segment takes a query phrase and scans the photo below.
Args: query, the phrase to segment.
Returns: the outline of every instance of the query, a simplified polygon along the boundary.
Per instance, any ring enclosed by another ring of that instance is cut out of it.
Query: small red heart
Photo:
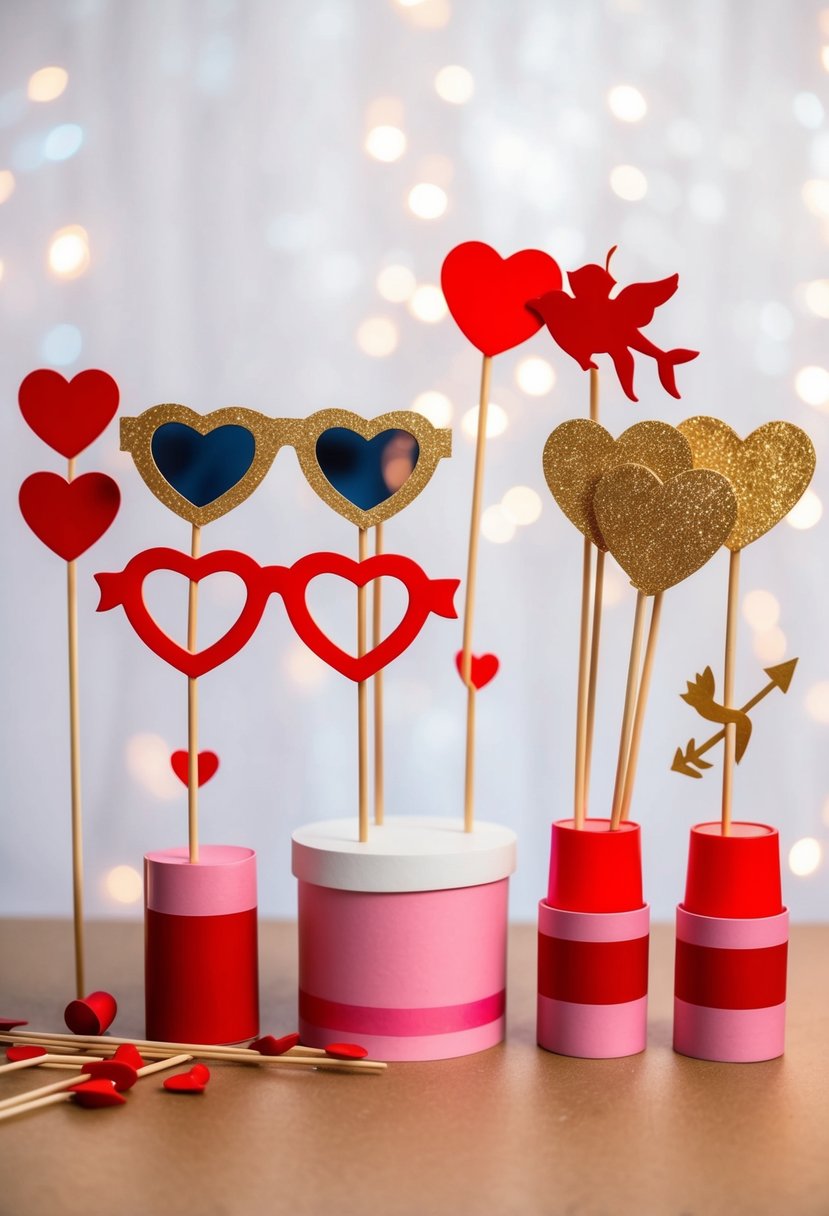
[[[213,751],[205,750],[198,753],[198,785],[201,786],[211,779],[217,771],[219,766],[219,756]],[[184,785],[188,786],[188,752],[184,750],[178,750],[171,754],[171,766],[175,774]]]
[[[500,664],[496,655],[488,653],[478,656],[470,655],[470,680],[475,689],[479,690],[484,687],[496,677]],[[456,655],[456,666],[459,674],[463,680],[463,651],[459,651]]]
[[[6,1057],[9,1062],[14,1062],[41,1057],[48,1054],[47,1049],[41,1046],[29,1045],[17,1045],[9,1047],[6,1051]]]
[[[56,451],[70,459],[76,456],[100,435],[118,410],[119,392],[116,382],[105,372],[93,369],[85,370],[69,380],[50,368],[32,371],[21,383],[18,396],[20,408],[26,422],[39,437]]]
[[[332,1043],[325,1045],[324,1049],[327,1055],[336,1059],[349,1060],[362,1059],[368,1056],[368,1052],[366,1048],[357,1044],[343,1043]]]
[[[28,1021],[24,1019],[0,1018],[0,1033],[8,1033],[17,1027],[27,1025]]]
[[[126,1100],[121,1094],[117,1092],[114,1084],[111,1080],[100,1078],[78,1083],[67,1091],[72,1093],[77,1104],[87,1108],[97,1108],[125,1104]]]
[[[209,1078],[204,1078],[199,1075],[194,1075],[196,1069],[191,1069],[189,1072],[175,1075],[166,1079],[163,1083],[163,1088],[169,1092],[180,1093],[203,1093]]]
[[[83,1065],[81,1071],[96,1079],[105,1079],[111,1082],[119,1092],[130,1088],[137,1082],[137,1072],[135,1068],[121,1060],[110,1059],[96,1060],[89,1061]]]
[[[300,1037],[298,1033],[291,1033],[279,1038],[268,1035],[251,1042],[250,1048],[266,1056],[280,1056],[300,1044]]]
[[[193,1079],[198,1081],[205,1085],[209,1082],[211,1075],[208,1066],[198,1061],[190,1070],[190,1074]]]
[[[94,472],[84,474],[70,482],[57,474],[49,472],[38,472],[28,477],[20,487],[19,504],[25,521],[42,542],[67,561],[75,560],[96,542],[109,528],[119,509],[120,493],[116,482],[105,474]]]
[[[526,302],[539,294],[561,289],[562,282],[561,269],[552,257],[539,250],[527,249],[503,259],[490,245],[473,241],[456,246],[445,258],[441,273],[441,285],[449,309],[457,325],[472,344],[486,356],[495,356],[523,342],[537,332],[542,323],[541,318],[526,307]]]
[[[123,1044],[118,1047],[113,1056],[112,1059],[126,1064],[135,1069],[136,1071],[144,1066],[146,1062],[136,1047],[132,1044]]]

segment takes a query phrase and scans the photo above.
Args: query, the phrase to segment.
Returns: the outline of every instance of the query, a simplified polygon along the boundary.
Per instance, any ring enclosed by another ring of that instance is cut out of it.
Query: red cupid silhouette
[[[527,302],[527,307],[543,319],[556,343],[586,370],[598,368],[592,357],[596,353],[609,353],[624,392],[633,402],[638,400],[633,391],[634,360],[632,350],[656,359],[659,378],[666,391],[679,399],[674,373],[675,366],[696,358],[699,352],[682,348],[663,351],[641,334],[640,329],[652,321],[656,309],[672,297],[678,286],[678,273],[659,281],[629,285],[611,300],[610,293],[617,283],[609,271],[610,260],[616,249],[615,245],[608,253],[605,267],[591,263],[566,275],[573,295],[561,290],[553,291]]]

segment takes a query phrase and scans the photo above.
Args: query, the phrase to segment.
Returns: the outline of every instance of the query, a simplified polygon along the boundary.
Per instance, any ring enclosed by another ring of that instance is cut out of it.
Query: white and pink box
[[[299,1031],[303,1043],[317,1047],[344,1040],[363,1044],[372,1058],[390,1061],[438,1060],[479,1052],[503,1041],[505,1031],[508,880],[515,867],[516,836],[509,828],[478,822],[469,834],[455,821],[433,817],[389,818],[382,826],[372,826],[368,842],[358,843],[353,818],[306,825],[293,834],[293,872],[298,880],[299,959]]]

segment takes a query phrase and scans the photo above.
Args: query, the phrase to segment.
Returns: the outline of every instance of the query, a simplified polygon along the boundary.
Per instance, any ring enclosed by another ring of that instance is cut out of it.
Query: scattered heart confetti
[[[500,663],[496,655],[489,653],[478,656],[470,655],[470,671],[469,678],[476,690],[480,690],[493,680],[499,671]],[[459,675],[463,678],[463,651],[458,651],[455,660]]]
[[[117,1049],[112,1058],[117,1061],[127,1064],[136,1070],[144,1066],[146,1062],[136,1047],[132,1044],[122,1044]]]
[[[356,1044],[339,1042],[325,1045],[324,1049],[327,1055],[335,1059],[350,1060],[356,1060],[366,1058],[368,1054],[368,1050],[364,1047]]]
[[[214,776],[219,767],[219,756],[214,752],[207,749],[198,753],[198,785],[202,786]],[[184,750],[177,750],[171,754],[171,766],[175,774],[184,785],[188,786],[188,752]]]
[[[89,1061],[83,1065],[81,1071],[96,1079],[105,1079],[111,1082],[119,1092],[130,1088],[137,1082],[137,1070],[122,1060],[110,1059]]]
[[[127,1101],[121,1094],[117,1092],[114,1083],[110,1080],[102,1078],[79,1083],[68,1090],[73,1094],[76,1103],[83,1107],[93,1109],[123,1104]]]
[[[300,1044],[300,1035],[294,1032],[278,1038],[270,1034],[252,1041],[249,1048],[267,1056],[280,1056]]]
[[[0,1018],[0,1033],[8,1033],[17,1027],[28,1025],[28,1021],[24,1019]]]
[[[199,1093],[203,1092],[209,1079],[209,1072],[204,1065],[196,1065],[190,1071],[167,1078],[163,1083],[163,1088],[169,1092],[180,1093]],[[208,1073],[206,1078],[204,1072]]]
[[[6,1049],[6,1057],[9,1062],[16,1062],[24,1060],[37,1058],[48,1054],[46,1047],[31,1045],[14,1045]]]
[[[119,390],[115,381],[105,372],[94,369],[85,370],[68,381],[59,373],[49,368],[32,371],[21,383],[18,396],[21,413],[32,430],[53,449],[69,459],[74,458],[100,435],[116,413],[119,401]]]
[[[120,505],[120,492],[114,480],[105,474],[96,472],[86,473],[70,482],[57,474],[49,472],[37,472],[26,478],[19,490],[19,506],[24,519],[34,533],[48,548],[67,561],[75,560],[90,548],[109,528],[116,516]]]

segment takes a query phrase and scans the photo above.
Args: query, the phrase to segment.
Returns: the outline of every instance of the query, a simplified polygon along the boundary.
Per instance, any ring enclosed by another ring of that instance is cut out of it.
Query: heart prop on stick
[[[210,780],[219,769],[219,758],[214,751],[204,750],[198,754],[198,783],[200,787]],[[188,754],[186,750],[178,750],[171,754],[171,766],[173,771],[182,783],[187,787],[189,777]]]
[[[470,676],[484,469],[492,357],[520,344],[538,331],[542,321],[526,307],[527,300],[560,289],[562,280],[560,268],[552,257],[539,250],[524,250],[505,258],[483,242],[466,242],[451,250],[444,260],[441,272],[441,284],[449,310],[464,335],[483,354],[477,421],[477,437],[471,502],[462,648],[461,677],[467,689],[464,807],[465,831],[472,831],[474,819],[475,684]]]
[[[469,677],[476,690],[480,690],[491,682],[498,673],[500,665],[497,656],[493,654],[485,654],[478,656],[474,655],[470,656],[470,666]],[[455,658],[456,665],[459,674],[463,680],[463,651],[458,651]]]
[[[664,591],[694,573],[714,555],[729,534],[736,518],[737,503],[728,480],[718,473],[700,469],[683,472],[663,484],[653,472],[639,465],[624,465],[610,471],[599,483],[592,501],[598,526],[611,553],[631,578],[637,594],[610,827],[617,828],[630,810]],[[643,665],[636,692],[647,596],[655,596]]]
[[[771,530],[795,506],[807,488],[815,468],[815,448],[804,431],[785,421],[772,421],[758,427],[743,440],[724,422],[711,416],[694,416],[679,425],[691,445],[696,468],[716,470],[730,479],[737,502],[737,518],[725,544],[730,551],[726,621],[726,635],[723,690],[724,753],[721,818],[723,836],[731,832],[734,766],[737,761],[737,726],[741,711],[735,708],[735,675],[741,550]]]
[[[30,373],[20,385],[18,397],[21,414],[37,436],[67,459],[67,477],[44,471],[29,475],[19,489],[19,506],[24,519],[36,536],[67,563],[67,597],[70,763],[70,788],[73,884],[73,916],[76,992],[79,999],[85,993],[83,914],[82,813],[80,754],[80,709],[77,611],[77,559],[107,531],[119,510],[120,496],[117,484],[106,474],[94,472],[75,478],[76,457],[103,432],[117,410],[119,398],[117,383],[107,374],[94,368],[80,373],[69,381],[55,371],[43,369]]]

